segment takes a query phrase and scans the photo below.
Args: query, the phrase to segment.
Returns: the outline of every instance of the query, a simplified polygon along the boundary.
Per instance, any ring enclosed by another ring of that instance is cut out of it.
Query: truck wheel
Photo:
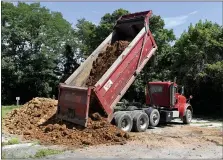
[[[157,126],[160,120],[160,114],[158,110],[157,109],[154,109],[150,110],[150,112],[148,116],[149,116],[149,125],[153,127]]]
[[[135,106],[130,106],[126,109],[129,111],[133,111],[139,109]]]
[[[183,123],[186,124],[190,124],[190,123],[192,119],[192,113],[190,109],[186,109],[186,112],[184,117],[183,118]]]
[[[114,113],[114,118],[115,120],[122,114],[124,113],[120,111],[118,111]]]
[[[121,114],[118,114],[118,115],[115,120],[116,126],[122,130],[126,132],[128,132],[132,130],[133,122],[133,121],[130,115],[125,113]]]
[[[147,127],[148,129],[149,122],[149,118],[147,114],[145,113],[137,113],[133,119],[133,130],[137,132],[142,132],[146,131]]]

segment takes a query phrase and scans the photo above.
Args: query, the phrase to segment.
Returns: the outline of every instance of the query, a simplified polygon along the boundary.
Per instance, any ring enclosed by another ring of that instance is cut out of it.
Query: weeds
[[[2,118],[4,118],[7,114],[8,113],[17,108],[21,106],[11,105],[13,106],[2,106],[1,110],[2,108]]]
[[[36,152],[36,154],[32,157],[29,158],[40,158],[50,155],[59,154],[63,152],[64,151],[49,149],[40,149],[40,150]]]
[[[3,142],[2,145],[5,146],[3,145],[8,145],[19,144],[19,139],[17,138],[13,138],[11,139],[7,142]]]

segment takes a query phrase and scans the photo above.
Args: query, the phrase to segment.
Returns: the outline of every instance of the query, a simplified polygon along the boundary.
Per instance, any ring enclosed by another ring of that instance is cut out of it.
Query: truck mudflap
[[[61,119],[64,120],[87,127],[88,114],[89,110],[90,97],[92,88],[90,86],[89,88],[81,87],[70,86],[65,84],[61,84],[59,85],[59,89],[58,106],[56,116]]]

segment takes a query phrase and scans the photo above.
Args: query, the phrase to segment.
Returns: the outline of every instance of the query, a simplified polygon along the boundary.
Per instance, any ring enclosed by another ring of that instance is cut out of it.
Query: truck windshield
[[[163,92],[163,86],[157,85],[151,85],[150,88],[150,92],[153,93],[159,93]]]

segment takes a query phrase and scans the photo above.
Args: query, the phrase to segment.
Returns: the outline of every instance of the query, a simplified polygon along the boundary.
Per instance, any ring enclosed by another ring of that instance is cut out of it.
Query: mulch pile
[[[89,78],[87,80],[86,85],[88,86],[92,86],[96,84],[97,82],[111,66],[120,55],[125,49],[129,44],[131,42],[125,41],[117,41],[112,45],[108,45],[105,52],[99,53],[98,57],[93,63],[93,65],[90,74]]]
[[[88,127],[86,128],[76,125],[72,123],[66,122],[56,118],[55,114],[57,109],[57,100],[50,99],[46,98],[39,98],[37,97],[28,102],[18,109],[15,109],[4,118],[3,125],[4,129],[10,133],[13,134],[23,135],[24,138],[28,140],[38,139],[42,144],[50,144],[72,146],[94,145],[103,144],[124,144],[130,138],[128,134],[122,131],[115,126],[106,121],[104,118],[97,113],[92,114],[88,121]]]

